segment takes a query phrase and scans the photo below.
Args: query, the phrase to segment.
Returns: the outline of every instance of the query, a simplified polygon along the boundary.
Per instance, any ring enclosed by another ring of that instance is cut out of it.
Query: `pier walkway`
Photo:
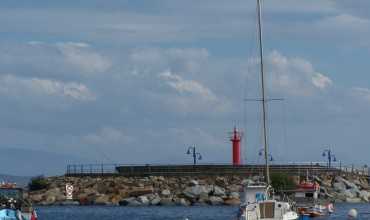
[[[264,173],[265,169],[264,165],[256,164],[251,164],[235,166],[226,164],[210,164],[188,165],[152,165],[148,164],[144,165],[133,165],[111,164],[73,164],[67,166],[66,176],[121,176],[134,177],[157,176],[210,176],[214,175],[221,176],[228,176],[232,175],[241,176],[262,175]],[[329,168],[325,163],[309,162],[311,163],[300,163],[274,164],[270,165],[271,173],[286,173],[290,175],[298,175],[302,176],[308,173],[310,176],[315,175],[327,174],[338,175],[344,174],[353,175],[360,175],[369,178],[369,172],[368,168],[363,168],[357,169],[353,166],[347,167],[349,166],[336,165]]]

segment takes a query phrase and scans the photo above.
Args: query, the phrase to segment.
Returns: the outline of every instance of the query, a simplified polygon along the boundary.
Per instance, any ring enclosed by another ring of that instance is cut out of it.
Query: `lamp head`
[[[333,158],[334,163],[335,162],[337,161],[337,160],[335,156]]]
[[[202,155],[199,154],[198,156],[198,160],[202,160]]]
[[[323,158],[324,157],[326,156],[326,152],[324,151],[322,154]]]
[[[187,154],[191,154],[191,152],[190,147],[189,149],[188,147]]]

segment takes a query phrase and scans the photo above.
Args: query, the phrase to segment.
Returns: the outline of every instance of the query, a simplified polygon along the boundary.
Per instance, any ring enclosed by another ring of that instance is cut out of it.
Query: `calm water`
[[[224,206],[218,207],[210,207],[206,206],[204,207],[198,206],[200,207],[38,207],[39,220],[121,220],[125,219],[130,220],[183,220],[187,218],[190,220],[234,220],[237,207],[228,207]],[[336,204],[336,213],[328,218],[315,218],[318,220],[330,219],[337,220],[341,219],[345,220],[348,209],[355,208],[362,212],[370,212],[370,204]],[[370,215],[363,215],[360,219],[370,219]]]

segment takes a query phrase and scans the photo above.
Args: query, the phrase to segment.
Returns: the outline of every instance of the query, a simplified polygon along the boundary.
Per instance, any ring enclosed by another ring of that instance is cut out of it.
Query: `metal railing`
[[[189,164],[181,165],[167,164],[169,165],[153,164],[138,165],[112,164],[72,164],[67,166],[66,175],[69,176],[105,176],[109,175],[114,176],[179,176],[210,175],[239,175],[243,176],[264,174],[265,169],[264,165],[258,164],[251,164],[234,166],[229,164],[205,164],[193,165]],[[333,175],[348,174],[369,176],[368,168],[356,168],[353,166],[344,166],[340,163],[332,164],[332,167],[328,167],[325,162],[311,162],[295,163],[291,162],[286,164],[272,164],[270,167],[272,173],[277,172],[287,173],[291,175],[304,175],[308,172],[309,175],[319,175],[324,173],[335,174]]]

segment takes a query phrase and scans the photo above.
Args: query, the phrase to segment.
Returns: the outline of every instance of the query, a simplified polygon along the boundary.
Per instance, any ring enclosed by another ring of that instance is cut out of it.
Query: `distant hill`
[[[31,178],[32,177],[15,176],[10,175],[0,174],[0,182],[7,182],[16,183],[18,187],[23,187],[27,186]]]
[[[24,149],[16,148],[0,148],[0,172],[12,176],[26,176],[30,177],[40,175],[50,176],[55,175],[61,175],[65,172],[67,164],[74,163],[83,163],[84,160],[78,157],[71,155],[55,153],[45,151]]]

